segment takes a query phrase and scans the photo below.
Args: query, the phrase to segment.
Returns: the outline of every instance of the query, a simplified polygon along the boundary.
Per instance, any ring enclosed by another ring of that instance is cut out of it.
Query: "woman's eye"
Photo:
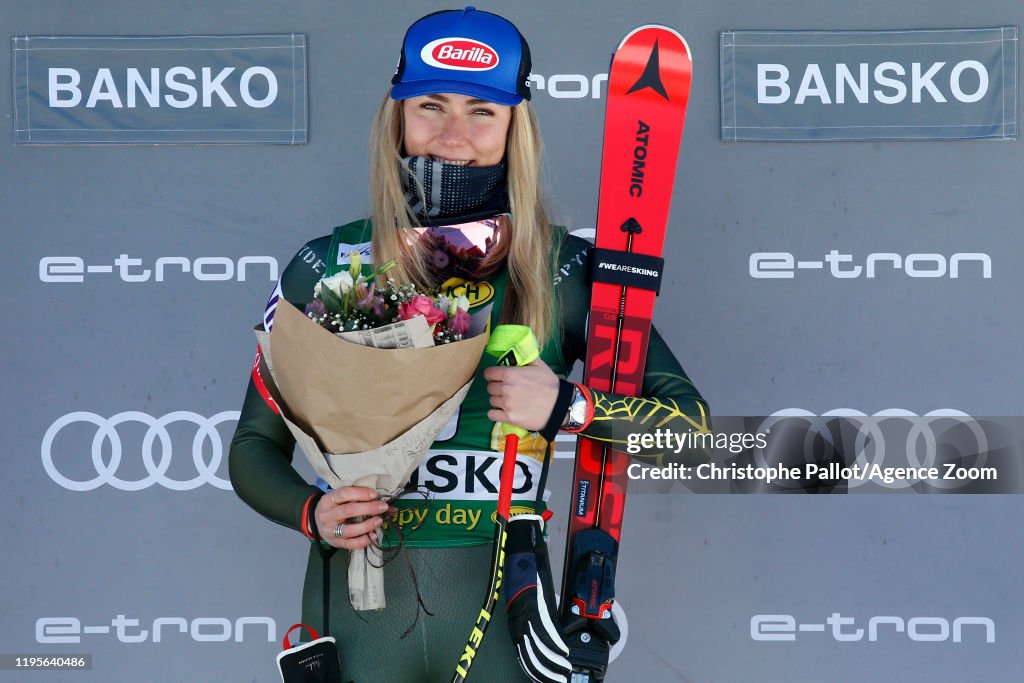
[[[474,111],[475,114],[489,116],[493,116],[494,112],[488,109],[479,109]]]

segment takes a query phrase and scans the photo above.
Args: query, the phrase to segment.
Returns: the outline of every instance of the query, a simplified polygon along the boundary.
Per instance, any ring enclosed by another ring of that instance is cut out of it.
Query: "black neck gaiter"
[[[450,224],[454,222],[463,222],[492,216],[509,211],[507,188],[506,165],[504,161],[495,166],[485,167],[463,166],[448,164],[422,157],[404,157],[401,162],[401,178],[407,201],[413,212],[424,225]]]

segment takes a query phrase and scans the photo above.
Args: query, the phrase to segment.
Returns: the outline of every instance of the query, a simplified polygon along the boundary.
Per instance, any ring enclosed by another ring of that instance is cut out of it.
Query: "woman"
[[[337,553],[330,562],[330,632],[337,637],[345,681],[449,681],[477,613],[488,574],[501,438],[494,422],[506,422],[553,437],[559,427],[596,438],[611,439],[612,427],[630,419],[610,416],[615,397],[565,382],[574,362],[583,359],[590,289],[586,279],[588,243],[549,226],[540,194],[540,137],[529,101],[530,49],[513,24],[493,14],[470,9],[433,13],[415,22],[406,33],[392,89],[379,110],[371,139],[371,219],[352,222],[304,246],[282,275],[281,295],[299,307],[310,301],[316,281],[347,264],[353,251],[374,263],[397,260],[387,277],[470,297],[472,312],[488,311],[492,324],[511,322],[530,326],[542,347],[541,360],[521,368],[496,368],[489,356],[481,359],[477,377],[450,428],[441,434],[409,485],[429,493],[429,499],[393,500],[389,534],[381,532],[389,506],[371,488],[345,487],[327,493],[303,480],[290,465],[294,442],[280,418],[261,397],[258,375],[251,381],[230,452],[231,480],[240,497],[264,516],[338,548],[354,550],[378,541],[392,546],[399,528],[405,544],[401,552],[415,570],[415,581],[402,560],[385,567],[386,610],[355,613],[345,598],[347,553]],[[708,427],[706,404],[656,332],[652,332],[644,388],[645,413],[658,415],[661,427]],[[503,619],[495,619],[471,669],[473,679],[489,681],[524,681]],[[513,510],[543,512],[541,475],[548,441],[535,433],[521,441]],[[311,546],[303,599],[303,622],[322,628],[322,561]],[[486,244],[486,258],[453,271],[447,253],[436,249],[441,233]],[[483,242],[470,231],[491,230]],[[460,226],[439,232],[422,227]],[[433,615],[419,617],[419,603]]]

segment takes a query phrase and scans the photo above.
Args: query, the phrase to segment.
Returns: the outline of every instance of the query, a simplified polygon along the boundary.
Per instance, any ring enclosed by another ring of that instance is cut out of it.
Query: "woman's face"
[[[444,162],[483,167],[496,165],[503,160],[511,116],[511,107],[459,94],[441,93],[410,98],[403,101],[404,145],[406,155],[425,157]]]

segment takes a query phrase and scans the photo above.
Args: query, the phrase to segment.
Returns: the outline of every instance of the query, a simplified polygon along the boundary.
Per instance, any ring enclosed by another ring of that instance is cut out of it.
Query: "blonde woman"
[[[405,558],[415,570],[415,581],[403,560],[385,567],[386,610],[355,613],[347,601],[347,552],[330,558],[330,633],[337,638],[345,681],[447,682],[462,653],[488,577],[499,466],[497,420],[537,432],[521,441],[512,508],[533,513],[531,544],[539,536],[547,446],[559,429],[607,440],[624,419],[605,414],[614,397],[563,380],[585,353],[590,290],[587,278],[589,244],[549,225],[539,186],[541,139],[529,98],[530,52],[516,26],[495,14],[469,9],[433,13],[416,21],[407,31],[391,89],[377,115],[372,134],[370,218],[349,223],[305,245],[284,272],[277,294],[300,307],[309,302],[318,279],[347,267],[350,253],[360,251],[363,263],[397,260],[387,277],[468,297],[472,312],[486,311],[493,324],[511,322],[530,326],[542,347],[541,360],[521,368],[497,368],[486,355],[458,415],[435,443],[408,486],[429,495],[384,503],[374,490],[353,486],[330,491],[308,483],[290,466],[294,442],[282,420],[263,399],[258,376],[251,380],[231,450],[231,479],[238,496],[265,517],[337,548],[352,550],[374,543],[394,544],[400,530]],[[569,680],[565,660],[557,655],[539,662],[524,661],[524,652],[560,650],[557,633],[538,647],[523,642],[530,623],[545,606],[529,601],[530,581],[508,572],[509,623],[496,618],[472,665],[472,678],[484,681]],[[652,331],[644,387],[644,413],[658,415],[661,426],[708,425],[706,404],[656,331]],[[311,546],[303,599],[303,622],[323,628],[322,561]],[[464,245],[475,245],[484,257],[467,260],[458,258]]]

